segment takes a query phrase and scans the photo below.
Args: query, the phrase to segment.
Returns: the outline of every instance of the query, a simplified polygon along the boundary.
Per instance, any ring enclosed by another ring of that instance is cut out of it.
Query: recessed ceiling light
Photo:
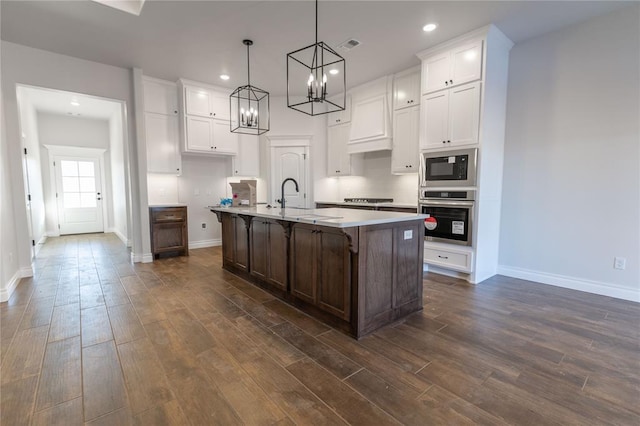
[[[225,80],[225,81],[230,79],[230,76],[225,74],[221,74],[223,75],[220,75],[220,79]]]
[[[328,72],[332,75],[337,75],[339,72],[339,70],[337,69],[332,69]]]
[[[73,106],[80,106],[80,104],[77,100],[73,100],[69,103]]]
[[[428,32],[430,32],[436,29],[437,28],[437,24],[433,23],[428,23],[430,24],[426,24],[423,28],[423,31]]]

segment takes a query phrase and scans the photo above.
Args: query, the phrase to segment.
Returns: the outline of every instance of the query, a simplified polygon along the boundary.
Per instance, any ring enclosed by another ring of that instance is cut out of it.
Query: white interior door
[[[103,192],[101,184],[101,174],[99,158],[68,157],[55,157],[56,184],[60,235],[104,232],[103,221],[103,209],[102,204]]]
[[[289,178],[293,178],[298,182],[299,192],[295,192],[295,185],[291,182],[287,182],[285,186],[285,191],[286,207],[297,207],[302,208],[306,207],[307,181],[307,148],[302,146],[297,146],[293,147],[272,147],[271,195],[271,205],[278,206],[277,200],[281,198],[281,186],[284,179]]]

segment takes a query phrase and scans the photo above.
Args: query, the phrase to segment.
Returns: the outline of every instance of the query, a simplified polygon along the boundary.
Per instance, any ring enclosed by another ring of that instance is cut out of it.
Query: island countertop
[[[384,211],[358,210],[342,208],[305,209],[288,207],[283,210],[278,207],[268,208],[265,206],[260,205],[253,207],[225,207],[213,206],[207,207],[214,212],[221,212],[272,219],[313,224],[330,227],[342,228],[382,224],[417,220],[426,218],[428,216],[421,214],[392,212]]]

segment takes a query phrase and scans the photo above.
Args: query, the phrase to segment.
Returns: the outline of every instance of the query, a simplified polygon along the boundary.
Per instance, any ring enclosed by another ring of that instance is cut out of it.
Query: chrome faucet
[[[287,178],[283,180],[281,187],[281,200],[280,198],[281,209],[284,210],[285,208],[285,199],[284,188],[287,181],[291,181],[295,184],[295,188],[296,192],[299,192],[299,189],[298,184],[296,180],[292,178]]]

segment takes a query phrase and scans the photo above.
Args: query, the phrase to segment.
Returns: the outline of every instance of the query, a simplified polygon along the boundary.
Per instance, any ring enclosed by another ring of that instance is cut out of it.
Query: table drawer
[[[186,208],[162,208],[160,209],[152,209],[152,219],[151,217],[153,223],[164,222],[182,222],[186,220]]]
[[[472,252],[458,252],[441,249],[427,248],[425,246],[424,253],[424,262],[445,268],[447,268],[465,272],[471,272],[471,260]]]

